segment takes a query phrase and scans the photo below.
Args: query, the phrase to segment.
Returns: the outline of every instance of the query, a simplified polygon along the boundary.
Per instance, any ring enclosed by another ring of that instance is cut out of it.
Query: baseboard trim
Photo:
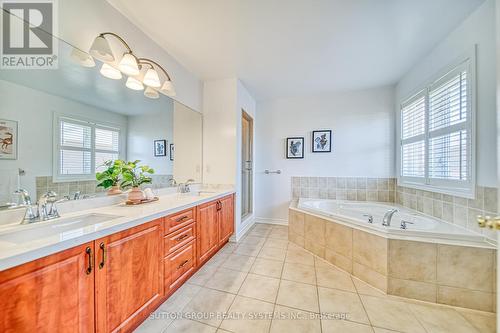
[[[255,223],[255,217],[254,219],[253,215],[242,221],[242,229],[238,232],[232,235],[229,240],[231,242],[237,242],[242,239],[245,235]]]
[[[288,220],[284,219],[280,219],[264,218],[255,217],[254,219],[254,223],[272,224],[277,225],[288,225]]]

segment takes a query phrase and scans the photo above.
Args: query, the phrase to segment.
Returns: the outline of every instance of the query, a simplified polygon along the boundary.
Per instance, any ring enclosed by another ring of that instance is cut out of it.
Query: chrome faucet
[[[396,209],[389,209],[385,214],[383,218],[383,222],[382,225],[385,226],[390,226],[391,224],[392,218],[395,213],[399,211]]]
[[[66,201],[69,199],[65,198],[57,200],[57,194],[53,191],[48,191],[41,197],[38,203],[39,207],[40,216],[41,220],[49,220],[61,217],[60,216],[56,204],[60,202]]]
[[[185,183],[181,183],[178,185],[178,189],[180,193],[189,193],[191,190],[189,186],[195,182],[195,180],[193,179],[188,179]]]
[[[26,212],[25,217],[22,223],[25,224],[35,222],[39,217],[39,212],[37,207],[33,205],[31,198],[28,191],[20,188],[13,193],[20,195],[20,196],[22,200],[22,205],[26,207]]]

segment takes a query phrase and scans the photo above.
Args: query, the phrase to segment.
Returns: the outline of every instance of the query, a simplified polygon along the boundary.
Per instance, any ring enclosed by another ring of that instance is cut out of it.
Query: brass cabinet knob
[[[497,217],[492,218],[489,216],[484,216],[478,215],[477,218],[477,222],[480,228],[486,228],[500,230],[500,216],[495,216]]]

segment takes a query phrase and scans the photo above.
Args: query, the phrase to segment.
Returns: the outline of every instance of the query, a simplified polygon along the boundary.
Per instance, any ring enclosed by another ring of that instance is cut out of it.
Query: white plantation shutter
[[[471,68],[469,59],[431,84],[415,96],[403,103],[401,107],[401,122],[400,181],[407,186],[416,185],[417,188],[431,189],[438,192],[470,195],[473,191],[475,181],[473,173],[473,124]]]
[[[85,180],[94,179],[95,172],[102,171],[104,162],[110,160],[115,160],[119,158],[120,152],[120,129],[97,124],[92,122],[65,117],[59,117],[58,122],[59,128],[57,142],[58,157],[54,164],[57,165],[57,179]]]

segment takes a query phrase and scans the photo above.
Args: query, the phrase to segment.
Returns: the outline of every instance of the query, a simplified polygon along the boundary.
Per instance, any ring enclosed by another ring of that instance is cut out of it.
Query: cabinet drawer
[[[194,209],[189,209],[176,214],[165,217],[165,234],[168,234],[172,232],[190,224],[195,221],[194,220]]]
[[[191,223],[191,224],[164,237],[164,242],[165,256],[173,252],[188,243],[195,239],[195,223]]]
[[[165,258],[164,264],[165,274],[165,289],[166,293],[182,284],[183,281],[188,278],[190,274],[194,271],[195,267],[196,258],[195,253],[195,240],[192,241]]]

